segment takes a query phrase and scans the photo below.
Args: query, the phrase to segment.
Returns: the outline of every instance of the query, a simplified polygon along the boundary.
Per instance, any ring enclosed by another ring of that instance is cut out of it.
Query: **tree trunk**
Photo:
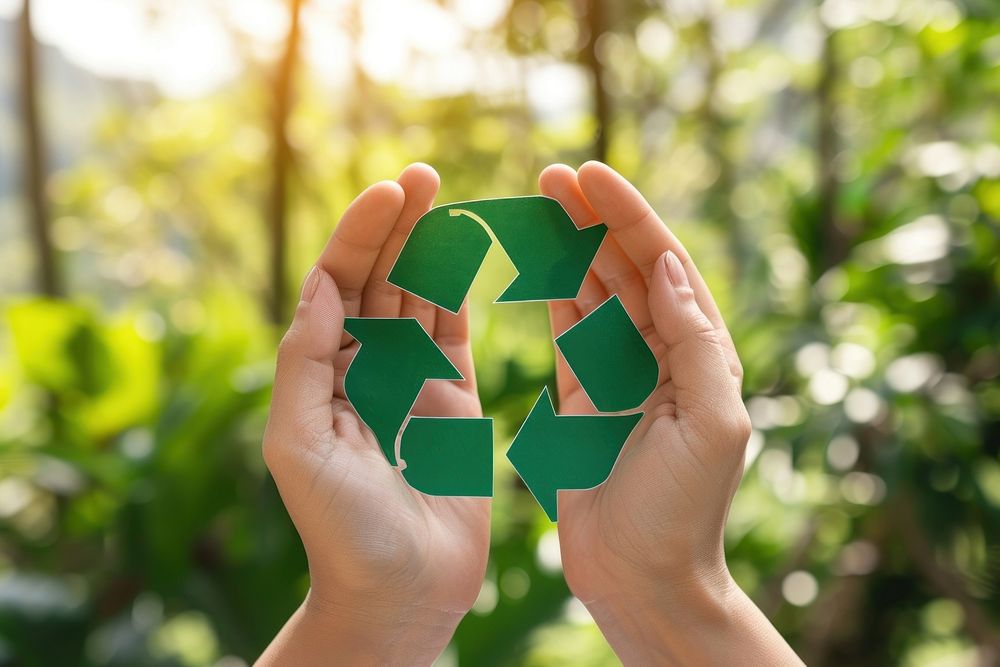
[[[608,144],[607,136],[611,111],[610,97],[604,84],[604,67],[597,55],[596,49],[597,41],[607,28],[607,18],[604,0],[581,0],[579,12],[581,32],[588,36],[582,54],[584,63],[592,76],[594,87],[594,110],[597,128],[593,139],[592,154],[593,158],[602,162],[607,162]]]
[[[46,168],[45,161],[45,144],[38,106],[36,44],[31,25],[31,0],[24,0],[19,21],[20,49],[20,100],[24,141],[24,177],[25,197],[29,212],[30,230],[36,256],[38,291],[47,297],[58,297],[61,291],[56,259],[49,232],[49,214],[45,191]]]
[[[299,52],[301,7],[303,0],[289,0],[290,26],[283,54],[278,64],[274,79],[274,95],[272,121],[272,180],[269,201],[268,218],[270,237],[270,319],[276,324],[284,323],[287,313],[286,259],[288,204],[288,183],[293,157],[287,133],[287,122],[292,104],[293,82]]]
[[[836,172],[835,159],[839,150],[837,135],[833,119],[835,110],[834,89],[838,75],[837,66],[836,33],[832,31],[825,37],[821,59],[821,72],[816,91],[817,113],[817,147],[816,151],[817,187],[817,218],[816,223],[819,227],[818,237],[822,244],[819,260],[819,274],[842,262],[848,252],[848,240],[837,219],[837,204],[840,188]]]
[[[716,25],[707,18],[697,24],[699,45],[706,61],[706,93],[697,113],[701,125],[700,129],[703,145],[716,164],[718,170],[716,179],[703,195],[701,202],[701,214],[705,219],[719,228],[727,242],[728,254],[732,264],[732,282],[737,285],[743,285],[747,269],[752,259],[752,250],[742,221],[732,206],[732,193],[737,183],[737,175],[729,155],[730,122],[718,113],[714,105],[724,65],[712,40]]]
[[[364,146],[369,116],[373,112],[371,105],[375,98],[370,81],[361,64],[361,38],[363,29],[362,16],[362,0],[352,0],[348,8],[346,28],[349,36],[350,52],[351,89],[346,101],[345,124],[352,138],[352,153],[348,162],[347,175],[352,194],[362,191],[365,187],[363,165]]]

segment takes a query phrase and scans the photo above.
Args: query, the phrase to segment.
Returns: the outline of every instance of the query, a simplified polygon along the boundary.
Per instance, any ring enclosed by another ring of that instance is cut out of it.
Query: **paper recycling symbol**
[[[558,201],[541,195],[461,202],[432,208],[417,221],[388,277],[388,282],[452,312],[458,312],[494,240],[502,247],[519,274],[496,301],[511,302],[575,299],[608,229],[601,224],[579,230]],[[554,341],[599,414],[557,416],[547,389],[542,391],[506,454],[509,460],[552,522],[557,520],[557,489],[592,489],[607,480],[622,447],[644,413],[636,411],[656,386],[658,371],[656,360],[617,296],[613,296]],[[391,466],[403,464],[402,475],[413,488],[430,495],[492,496],[493,433],[492,418],[408,417],[425,380],[462,380],[461,375],[415,318],[347,318],[345,328],[361,345],[344,378],[347,398],[374,435]]]

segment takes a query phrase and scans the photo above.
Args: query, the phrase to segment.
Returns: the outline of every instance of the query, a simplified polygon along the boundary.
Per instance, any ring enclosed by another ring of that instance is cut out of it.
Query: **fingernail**
[[[302,287],[300,299],[305,302],[310,302],[315,295],[319,282],[319,272],[316,266],[313,266],[305,279]]]
[[[677,256],[673,252],[668,250],[665,256],[665,262],[668,277],[674,288],[689,287],[689,282],[684,268]]]

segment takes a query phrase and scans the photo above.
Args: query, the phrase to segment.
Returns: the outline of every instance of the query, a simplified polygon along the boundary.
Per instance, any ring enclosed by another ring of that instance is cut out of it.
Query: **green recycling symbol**
[[[435,207],[423,215],[416,223],[387,279],[391,284],[457,314],[494,240],[505,252],[519,274],[496,300],[500,302],[546,301],[575,298],[608,230],[603,224],[578,229],[558,201],[541,195],[461,202]],[[657,385],[657,361],[617,296],[613,296],[554,341],[599,414],[557,415],[546,387],[542,391],[507,451],[507,457],[552,522],[557,520],[557,490],[592,488],[606,481],[626,441],[644,413],[636,411]],[[349,401],[373,434],[390,464],[399,467],[407,484],[428,495],[492,496],[493,431],[491,418],[418,417],[408,415],[425,381],[464,379],[415,318],[347,318],[344,328],[361,344],[346,373],[345,392]]]

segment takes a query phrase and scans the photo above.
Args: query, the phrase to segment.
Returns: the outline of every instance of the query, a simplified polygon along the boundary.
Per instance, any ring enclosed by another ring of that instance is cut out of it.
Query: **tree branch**
[[[31,25],[31,0],[23,0],[22,10],[19,20],[20,50],[20,103],[25,142],[24,148],[26,197],[29,209],[31,237],[37,258],[38,288],[41,293],[50,297],[58,297],[61,292],[57,263],[49,232],[49,214],[45,191],[46,170],[45,159],[45,141],[38,106],[36,44]]]
[[[287,123],[292,103],[294,73],[298,57],[300,37],[300,19],[302,0],[289,0],[290,26],[283,53],[275,74],[274,87],[274,104],[272,118],[272,179],[268,210],[270,241],[270,269],[271,295],[269,313],[272,323],[279,324],[284,322],[287,308],[286,261],[288,198],[288,177],[293,157],[287,133]]]

